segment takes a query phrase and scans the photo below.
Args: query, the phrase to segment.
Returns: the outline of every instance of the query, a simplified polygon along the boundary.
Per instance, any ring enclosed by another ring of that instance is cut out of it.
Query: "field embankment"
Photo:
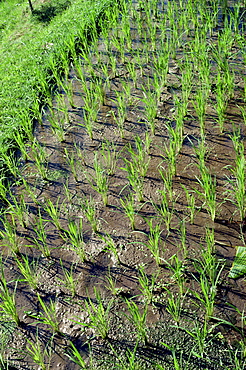
[[[49,2],[53,6],[47,7],[37,2],[33,3],[36,13],[32,15],[26,1],[17,3],[12,0],[0,3],[0,56],[1,60],[0,73],[0,150],[5,152],[8,148],[16,130],[27,134],[27,130],[32,130],[32,119],[39,119],[42,104],[55,86],[56,76],[64,73],[72,59],[72,53],[81,46],[90,27],[96,33],[100,17],[105,9],[113,2],[108,0],[96,1],[73,1],[68,7],[68,2],[55,1]]]

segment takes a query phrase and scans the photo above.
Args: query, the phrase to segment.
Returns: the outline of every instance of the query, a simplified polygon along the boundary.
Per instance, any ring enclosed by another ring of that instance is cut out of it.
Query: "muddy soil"
[[[25,204],[22,220],[15,214],[8,218],[15,232],[20,253],[16,256],[11,251],[11,240],[2,238],[1,244],[6,278],[10,282],[18,280],[16,292],[17,307],[23,327],[10,330],[11,351],[8,351],[11,362],[17,369],[38,369],[26,350],[26,339],[35,341],[37,331],[42,345],[52,352],[46,356],[51,369],[80,369],[68,357],[70,341],[74,343],[90,368],[107,369],[126,355],[127,351],[134,351],[138,338],[135,327],[127,317],[126,299],[134,301],[143,313],[146,301],[140,282],[140,270],[143,265],[149,282],[156,279],[151,291],[152,296],[147,309],[147,341],[140,340],[136,350],[139,369],[154,369],[158,362],[167,369],[173,369],[172,348],[190,369],[233,369],[230,351],[241,337],[228,326],[220,325],[208,336],[203,358],[196,357],[197,342],[180,327],[191,328],[193,323],[204,324],[204,306],[195,297],[192,291],[201,292],[197,279],[196,263],[206,246],[206,228],[214,230],[215,248],[214,254],[219,262],[224,265],[218,284],[213,317],[225,319],[240,328],[241,318],[238,312],[244,312],[246,290],[244,277],[234,280],[227,277],[235,255],[235,246],[245,246],[244,228],[236,207],[226,194],[231,176],[229,166],[235,162],[235,153],[231,136],[236,127],[240,131],[240,140],[245,141],[246,129],[241,110],[245,105],[245,67],[238,43],[233,44],[233,57],[228,61],[230,70],[234,72],[234,93],[228,98],[223,133],[219,129],[216,109],[216,78],[218,66],[210,53],[211,68],[209,92],[205,118],[206,164],[216,181],[216,216],[213,222],[201,196],[198,180],[200,176],[196,149],[201,139],[199,121],[193,102],[199,86],[199,73],[192,67],[192,85],[184,121],[183,142],[177,158],[176,172],[173,177],[172,200],[169,195],[169,210],[172,214],[169,231],[165,220],[157,211],[161,207],[162,196],[160,191],[166,191],[160,171],[166,176],[169,164],[165,151],[171,141],[168,127],[176,128],[177,99],[182,100],[182,78],[187,62],[185,50],[194,38],[192,31],[182,38],[174,54],[169,57],[166,79],[161,88],[153,135],[146,121],[145,88],[155,93],[155,59],[163,46],[160,25],[166,12],[166,4],[160,4],[155,18],[152,13],[152,22],[156,27],[155,40],[140,34],[136,24],[131,18],[131,43],[125,45],[124,53],[117,50],[117,42],[122,34],[122,24],[112,30],[107,41],[102,37],[91,48],[88,63],[81,58],[80,63],[87,90],[101,89],[102,97],[93,129],[93,139],[88,134],[84,122],[86,92],[75,66],[71,69],[68,82],[72,88],[72,102],[62,89],[53,102],[53,112],[62,127],[62,138],[51,123],[51,109],[46,109],[42,124],[35,127],[35,139],[44,150],[47,162],[41,166],[46,176],[39,172],[34,152],[30,148],[27,159],[22,157],[21,179],[10,191],[20,204]],[[139,198],[130,183],[125,168],[128,161],[132,162],[130,151],[137,152],[136,136],[142,147],[146,146],[146,134],[150,141],[149,149],[145,149],[145,161],[148,165],[143,181],[143,199]],[[110,328],[106,340],[102,339],[97,329],[89,327],[90,319],[86,302],[100,303],[96,300],[95,289],[100,293],[104,306],[109,305]],[[168,310],[170,291],[175,298],[180,290],[173,269],[176,254],[182,264],[182,278],[184,282],[184,297],[178,324]],[[45,303],[54,302],[60,333],[53,335],[51,328],[33,317],[34,313],[39,314],[42,310],[37,293]],[[24,255],[37,264],[38,289],[31,289],[17,268],[16,261]],[[95,157],[103,169],[108,185],[108,197],[105,205],[95,180]],[[119,114],[117,95],[130,88],[127,105],[123,130],[119,130],[115,119]],[[151,236],[150,223],[161,226],[158,241],[160,260],[158,265],[148,245]],[[120,201],[132,194],[135,213],[135,226],[133,230]],[[46,208],[50,200],[59,214],[59,228],[52,220]],[[68,272],[73,271],[75,290],[73,295],[65,281],[63,269]],[[95,211],[96,228],[86,217],[86,200]],[[219,22],[206,42],[216,44],[222,26]],[[69,233],[73,225],[81,247],[75,246]],[[189,200],[195,195],[195,216],[191,221]],[[139,6],[136,12],[142,20],[146,15]],[[109,78],[102,71],[102,64],[108,67]],[[215,323],[210,320],[209,328]],[[189,193],[188,198],[184,186]]]

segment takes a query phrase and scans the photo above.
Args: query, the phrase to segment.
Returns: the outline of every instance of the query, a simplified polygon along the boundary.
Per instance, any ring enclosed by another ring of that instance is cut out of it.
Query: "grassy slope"
[[[74,0],[69,8],[61,14],[57,16],[47,25],[35,22],[28,8],[27,1],[18,3],[12,0],[8,0],[0,3],[0,42],[0,56],[1,60],[0,69],[0,148],[7,149],[15,129],[20,127],[22,118],[25,114],[25,111],[29,112],[35,100],[40,99],[42,93],[42,89],[40,85],[40,75],[47,79],[50,73],[49,62],[53,56],[58,64],[59,54],[65,50],[69,53],[69,44],[71,39],[78,38],[82,31],[90,22],[95,17],[102,13],[103,9],[110,4],[113,0],[92,0],[89,2],[85,0]]]

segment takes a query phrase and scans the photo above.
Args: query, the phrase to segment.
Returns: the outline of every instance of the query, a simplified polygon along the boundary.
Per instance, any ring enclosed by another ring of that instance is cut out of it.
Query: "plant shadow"
[[[54,0],[47,3],[40,5],[42,6],[38,9],[34,9],[32,13],[34,20],[41,23],[48,24],[53,18],[59,14],[60,14],[70,6],[70,0]]]

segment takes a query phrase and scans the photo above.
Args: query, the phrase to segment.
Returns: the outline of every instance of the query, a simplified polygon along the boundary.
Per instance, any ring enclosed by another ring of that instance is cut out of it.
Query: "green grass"
[[[52,90],[56,77],[54,71],[59,75],[64,73],[62,62],[62,55],[71,56],[74,48],[81,47],[83,36],[93,22],[99,18],[105,7],[109,6],[113,2],[109,0],[95,1],[84,1],[79,0],[72,3],[68,8],[61,12],[61,3],[52,1],[53,6],[57,6],[60,12],[47,23],[37,21],[37,17],[32,16],[26,1],[18,3],[10,1],[0,3],[0,55],[1,59],[0,74],[0,146],[5,152],[9,147],[11,141],[14,137],[15,130],[21,130],[23,134],[27,136],[26,115],[36,120],[39,116],[39,109],[48,97],[48,90]],[[41,8],[38,3],[33,3],[36,10]]]

